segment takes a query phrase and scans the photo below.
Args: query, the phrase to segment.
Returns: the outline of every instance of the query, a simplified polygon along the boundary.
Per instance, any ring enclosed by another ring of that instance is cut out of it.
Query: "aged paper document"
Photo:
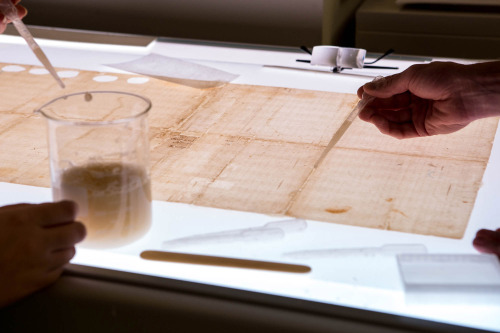
[[[153,194],[153,199],[275,215],[285,215],[320,221],[454,238],[463,237],[490,153],[498,122],[496,118],[478,120],[457,133],[426,138],[398,140],[380,134],[375,127],[357,119],[315,171],[313,166],[337,129],[358,101],[356,95],[271,87],[228,84],[216,88],[198,89],[154,79],[142,84],[131,84],[126,81],[133,75],[113,74],[117,79],[110,82],[96,82],[94,77],[105,73],[81,72],[76,77],[64,79],[67,89],[61,90],[49,75],[34,75],[29,73],[30,66],[24,66],[26,70],[17,72],[0,71],[0,181],[50,187],[50,183],[45,122],[32,111],[54,97],[71,92],[97,90],[119,90],[137,93],[152,99],[153,108],[149,116]]]

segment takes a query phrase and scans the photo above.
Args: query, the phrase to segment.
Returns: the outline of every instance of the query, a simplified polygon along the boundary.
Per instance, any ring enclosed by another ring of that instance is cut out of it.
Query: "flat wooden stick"
[[[190,254],[184,253],[148,250],[147,250],[141,253],[140,257],[144,259],[151,260],[171,262],[193,264],[230,267],[252,269],[276,271],[294,273],[308,273],[312,269],[308,266],[273,262],[252,260],[232,258],[214,256]]]

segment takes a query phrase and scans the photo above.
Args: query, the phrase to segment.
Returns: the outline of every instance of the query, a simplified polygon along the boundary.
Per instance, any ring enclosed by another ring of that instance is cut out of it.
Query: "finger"
[[[365,92],[373,96],[381,98],[388,98],[394,95],[400,94],[409,91],[409,87],[413,76],[416,70],[418,70],[418,65],[413,65],[401,73],[396,74],[378,79],[365,84],[363,88]]]
[[[12,1],[16,6],[17,13],[19,18],[21,18],[21,19],[26,16],[28,12],[26,8],[25,7],[21,5],[18,5],[16,4],[20,2],[20,0],[15,0],[17,1]],[[1,33],[5,30],[7,23],[9,23],[12,21],[8,19],[4,16],[4,15],[0,13],[0,26],[4,26],[3,27],[4,30],[1,30],[0,33]]]
[[[391,122],[401,123],[410,122],[413,120],[413,113],[411,109],[391,110],[378,110],[369,108],[359,113],[360,117],[366,118],[362,120],[366,120],[367,115],[371,115],[376,114],[386,119]]]
[[[358,98],[362,99],[362,98],[364,91],[364,87],[362,86],[358,88],[357,93]]]
[[[65,265],[69,263],[76,253],[76,251],[75,247],[70,247],[68,248],[59,250],[51,253],[49,268],[48,267],[48,272],[57,271],[63,269]]]
[[[360,86],[362,87],[358,88],[357,93],[358,97],[361,99],[362,99],[365,91],[364,88],[364,86]],[[371,82],[379,81],[380,80],[384,79],[384,77],[382,76],[378,76],[374,78]]]
[[[359,114],[360,119],[371,123],[377,127],[381,133],[389,135],[399,139],[411,138],[420,136],[411,120],[411,112],[407,110],[401,111],[376,111],[369,108],[361,111]]]
[[[490,253],[500,255],[500,233],[490,230],[482,229],[477,232],[475,239],[473,241],[473,246],[480,252],[486,253]]]
[[[5,29],[8,22],[9,22],[1,12],[0,15],[0,33],[3,33]],[[11,0],[11,2],[15,5],[16,5],[21,1],[19,0]],[[17,10],[17,5],[16,8]]]
[[[476,238],[483,238],[497,242],[499,242],[500,244],[500,229],[497,229],[496,231],[485,229],[480,229],[476,234]]]
[[[36,209],[39,216],[38,223],[43,227],[48,227],[63,223],[66,223],[70,221],[74,221],[77,213],[77,206],[75,202],[69,201],[59,201],[61,202],[49,203],[45,203],[37,205]]]
[[[500,256],[500,244],[491,242],[487,240],[481,238],[477,238],[473,240],[473,245],[476,250],[482,253],[493,254]]]
[[[492,236],[495,232],[491,230],[485,229],[479,229],[476,234],[476,238],[479,237],[484,238],[488,238],[492,237]]]
[[[20,204],[7,206],[0,208],[0,212],[6,214],[5,219],[13,219],[33,222],[33,223],[44,227],[48,227],[62,223],[73,221],[76,216],[77,211],[77,207],[76,203],[69,201],[60,201],[62,202],[35,204]]]
[[[76,203],[69,201],[60,201],[62,202],[35,204],[24,204],[8,206],[6,211],[2,212],[8,215],[4,217],[24,221],[29,221],[43,227],[48,227],[62,223],[73,221],[76,216],[77,210]]]
[[[49,228],[45,229],[46,240],[50,247],[51,252],[60,250],[72,247],[76,244],[80,242],[85,238],[86,234],[86,230],[84,226],[81,222],[73,222],[64,224]]]
[[[370,120],[379,130],[383,134],[389,135],[395,138],[400,139],[414,138],[419,136],[412,122],[398,123],[389,121],[385,118],[375,113]]]
[[[16,9],[17,7],[18,17],[22,19],[23,18],[27,15],[28,11],[27,10],[24,6],[18,5],[17,4]]]
[[[376,111],[371,108],[364,108],[363,111],[362,109],[358,115],[358,117],[362,120],[368,122],[370,122],[370,120],[375,112]]]
[[[16,210],[19,208],[24,208],[32,204],[23,203],[19,203],[17,204],[6,205],[1,207],[0,206],[0,211],[4,212],[8,212],[10,210]]]
[[[367,105],[377,109],[392,110],[398,110],[408,108],[412,103],[411,99],[411,95],[407,92],[403,93],[394,95],[387,98],[375,98],[372,102]]]

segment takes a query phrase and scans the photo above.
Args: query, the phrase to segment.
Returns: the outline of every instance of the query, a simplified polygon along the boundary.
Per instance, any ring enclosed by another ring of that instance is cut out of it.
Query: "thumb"
[[[409,87],[409,81],[408,76],[405,72],[385,77],[367,83],[363,86],[363,90],[368,94],[380,98],[388,98],[394,95],[402,93],[408,91]]]

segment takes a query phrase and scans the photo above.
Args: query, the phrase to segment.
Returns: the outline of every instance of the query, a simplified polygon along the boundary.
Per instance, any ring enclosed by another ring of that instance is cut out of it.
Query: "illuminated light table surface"
[[[284,257],[284,253],[300,250],[323,249],[365,249],[391,244],[420,244],[425,246],[429,253],[470,254],[476,253],[471,244],[475,234],[480,228],[495,229],[500,227],[500,145],[498,132],[470,220],[463,238],[459,240],[311,221],[307,221],[307,228],[301,232],[286,233],[284,238],[245,242],[237,241],[199,246],[187,246],[175,249],[179,251],[243,258],[307,264],[313,268],[309,274],[296,274],[146,261],[137,256],[143,249],[160,249],[163,241],[198,234],[257,227],[269,222],[284,220],[280,217],[157,201],[153,201],[153,227],[144,238],[130,245],[110,250],[93,250],[79,248],[71,264],[181,280],[343,306],[495,331],[500,331],[500,304],[476,305],[458,304],[454,305],[430,304],[423,306],[407,304],[395,257],[362,253],[304,260],[294,260]],[[71,68],[111,73],[120,71],[104,65],[132,60],[151,53],[190,60],[241,75],[233,83],[250,84],[351,93],[355,93],[358,87],[379,75],[387,75],[399,72],[392,70],[358,70],[337,74],[305,70],[306,65],[296,63],[295,59],[305,57],[298,51],[283,48],[279,49],[165,39],[159,38],[145,47],[107,44],[82,43],[48,40],[38,41],[55,67]],[[0,204],[52,201],[50,189],[0,182]],[[0,62],[24,65],[38,65],[36,58],[31,54],[20,38],[11,36],[0,36]],[[432,59],[413,57],[393,57],[379,63],[388,66],[398,66],[400,71],[415,63],[422,63]]]

